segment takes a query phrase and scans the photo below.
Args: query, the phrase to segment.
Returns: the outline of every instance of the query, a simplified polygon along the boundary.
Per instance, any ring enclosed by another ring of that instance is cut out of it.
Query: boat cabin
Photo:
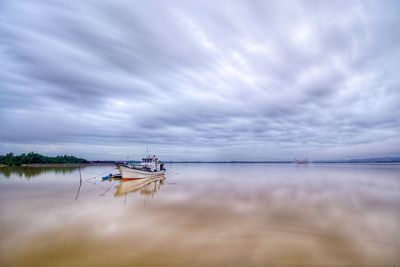
[[[150,155],[147,157],[142,159],[141,163],[140,165],[142,169],[145,169],[152,172],[164,170],[164,164],[160,162],[156,156],[155,155],[151,156]]]

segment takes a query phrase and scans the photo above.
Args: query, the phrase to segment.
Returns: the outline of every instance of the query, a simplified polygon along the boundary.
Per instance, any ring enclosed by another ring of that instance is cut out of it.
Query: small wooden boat
[[[148,178],[163,177],[166,171],[163,163],[161,163],[155,155],[154,156],[150,156],[143,158],[140,164],[136,165],[124,164],[118,165],[118,168],[121,174],[122,180],[131,180]]]
[[[104,180],[114,179],[117,180],[122,178],[121,175],[122,174],[113,174],[111,173],[107,175],[102,177],[103,181]]]

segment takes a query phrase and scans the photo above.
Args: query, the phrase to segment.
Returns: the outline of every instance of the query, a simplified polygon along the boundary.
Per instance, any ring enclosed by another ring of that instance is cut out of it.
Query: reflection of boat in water
[[[165,178],[164,176],[156,176],[154,177],[131,180],[121,180],[118,185],[119,186],[116,186],[115,196],[121,196],[125,195],[130,192],[133,192],[140,191],[141,194],[152,196],[160,189],[164,182]]]
[[[164,164],[160,162],[156,156],[150,156],[143,158],[140,164],[136,165],[123,164],[118,166],[120,172],[123,180],[128,180],[141,179],[148,178],[163,177],[165,172]]]

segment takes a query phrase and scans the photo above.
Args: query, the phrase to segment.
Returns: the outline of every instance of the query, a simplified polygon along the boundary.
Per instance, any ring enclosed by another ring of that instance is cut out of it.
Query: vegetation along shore
[[[40,167],[52,165],[53,166],[70,166],[75,165],[77,166],[81,164],[89,164],[89,162],[85,159],[67,155],[51,157],[52,156],[46,156],[32,152],[31,152],[26,154],[24,153],[20,155],[14,155],[13,153],[9,153],[5,155],[0,155],[0,166],[4,165],[11,166],[23,166]]]

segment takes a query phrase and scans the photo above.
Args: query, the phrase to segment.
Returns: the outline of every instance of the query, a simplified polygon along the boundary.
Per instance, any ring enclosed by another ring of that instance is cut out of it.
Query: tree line
[[[53,157],[49,156],[45,156],[34,152],[31,152],[27,154],[24,153],[20,155],[14,155],[13,153],[9,153],[5,155],[0,155],[0,164],[11,166],[18,166],[24,164],[45,164],[49,163],[56,164],[81,163],[85,163],[89,162],[85,159],[67,155]]]

